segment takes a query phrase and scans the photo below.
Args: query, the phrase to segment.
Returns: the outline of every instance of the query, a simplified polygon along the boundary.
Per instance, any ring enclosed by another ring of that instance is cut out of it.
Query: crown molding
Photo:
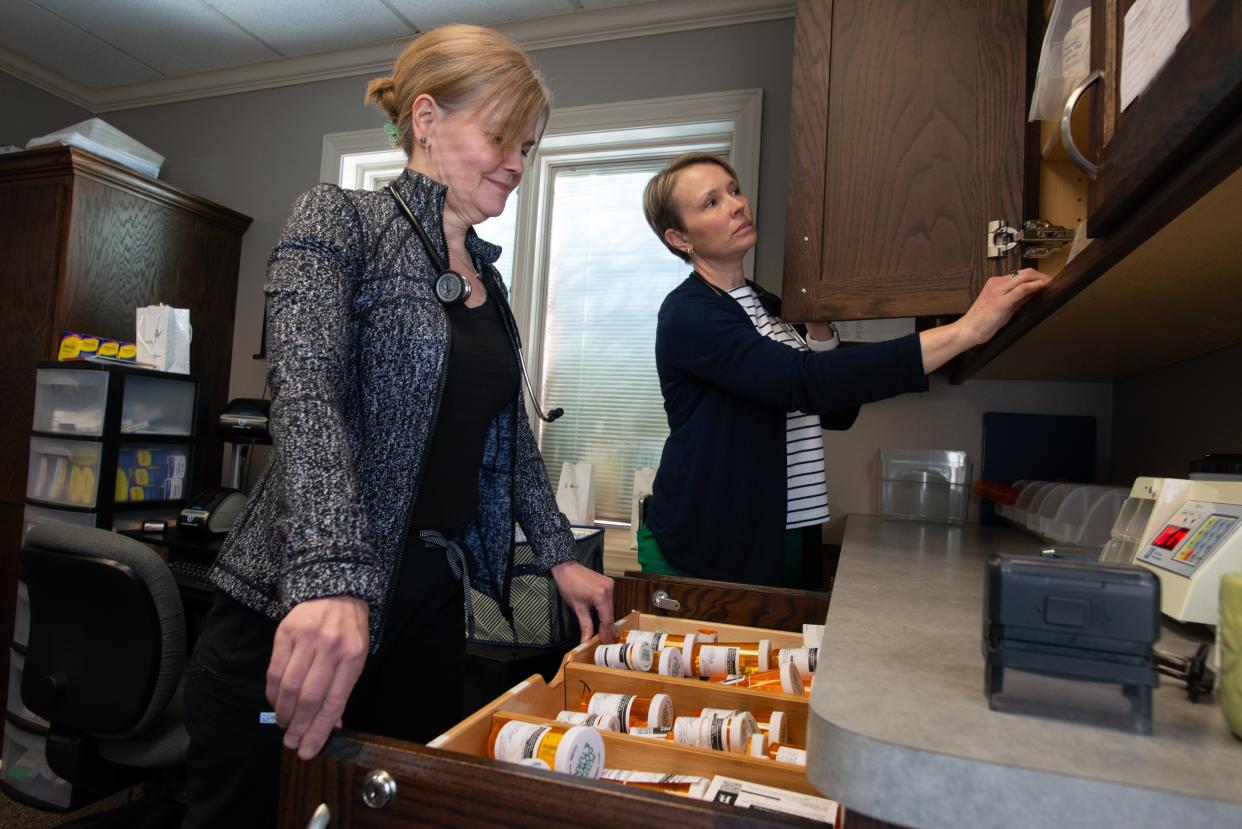
[[[124,85],[101,90],[91,90],[7,50],[0,49],[0,70],[96,114],[388,71],[406,42],[401,40],[347,49]],[[643,3],[610,7],[497,25],[499,29],[532,51],[637,37],[790,18],[794,13],[794,0],[653,0]]]
[[[4,48],[0,48],[0,70],[6,73],[78,107],[95,112],[94,92],[64,77]]]

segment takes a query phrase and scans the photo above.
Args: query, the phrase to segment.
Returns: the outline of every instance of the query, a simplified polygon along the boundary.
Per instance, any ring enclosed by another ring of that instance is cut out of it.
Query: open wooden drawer
[[[673,701],[674,716],[694,716],[702,708],[723,708],[750,711],[763,720],[774,710],[786,712],[790,743],[806,745],[807,697],[767,693],[685,679],[599,667],[592,662],[596,638],[571,650],[551,684],[536,676],[521,683],[427,745],[477,756],[486,756],[493,714],[499,711],[516,714],[532,722],[553,721],[560,710],[578,710],[581,696],[588,691],[635,694],[648,697],[658,693],[668,694]],[[822,797],[808,782],[802,767],[616,733],[604,733],[606,768],[689,774],[710,778],[718,774]],[[751,641],[770,638],[776,647],[799,647],[802,643],[801,635],[740,626],[714,625],[722,641]],[[691,620],[671,620],[633,612],[618,623],[619,629],[664,630],[674,633],[691,633],[705,625]]]
[[[486,757],[493,713],[503,711],[529,721],[551,721],[563,709],[577,710],[583,690],[671,695],[675,715],[693,715],[702,707],[748,709],[762,720],[775,709],[786,712],[790,742],[806,744],[807,698],[704,683],[700,681],[603,668],[593,665],[594,639],[568,652],[557,676],[548,684],[538,675],[524,681],[425,746],[346,732],[335,736],[317,759],[305,764],[286,753],[282,779],[280,827],[307,827],[318,805],[325,804],[331,817],[323,826],[492,825],[517,826],[737,826],[808,825],[807,821],[577,778],[491,760]],[[689,774],[711,778],[717,774],[822,797],[808,782],[803,769],[770,761],[619,734],[605,733],[606,767]],[[770,639],[777,648],[802,646],[801,634],[713,623],[722,641]],[[621,627],[689,633],[707,625],[699,620],[659,617],[635,612],[622,619]],[[383,795],[385,781],[393,788],[388,798]]]

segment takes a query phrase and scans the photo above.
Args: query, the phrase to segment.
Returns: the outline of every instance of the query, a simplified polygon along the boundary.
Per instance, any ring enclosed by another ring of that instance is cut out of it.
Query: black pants
[[[277,725],[259,724],[259,713],[273,710],[265,695],[265,679],[277,623],[219,593],[198,640],[186,682],[186,726],[191,738],[187,762],[187,797],[190,813],[182,829],[270,827],[276,824],[283,731]],[[465,647],[462,588],[449,569],[444,551],[413,541],[405,552],[379,652],[370,654],[342,719],[349,729],[426,743],[460,720]]]

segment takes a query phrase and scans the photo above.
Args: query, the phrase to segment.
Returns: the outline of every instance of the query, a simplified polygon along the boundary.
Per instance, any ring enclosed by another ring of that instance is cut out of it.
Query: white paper
[[[887,319],[833,322],[841,342],[876,342],[897,339],[915,331],[915,318],[894,318]]]
[[[1189,0],[1137,0],[1126,13],[1124,21],[1120,87],[1122,112],[1126,109],[1146,88],[1175,51],[1177,45],[1188,29],[1190,21]]]
[[[823,798],[718,775],[712,779],[703,800],[767,812],[783,813],[831,824],[835,824],[839,806],[835,801]]]
[[[816,625],[803,623],[803,633],[804,647],[809,648],[819,648],[821,642],[825,627],[824,625]]]

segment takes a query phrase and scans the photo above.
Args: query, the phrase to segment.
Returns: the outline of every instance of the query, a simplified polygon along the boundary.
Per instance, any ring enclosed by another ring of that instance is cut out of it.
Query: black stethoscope
[[[442,305],[448,306],[464,302],[471,296],[472,287],[467,279],[449,267],[439,255],[417,217],[413,213],[391,183],[387,188],[416,232],[431,263],[438,273],[434,286],[435,295]],[[542,421],[550,423],[563,416],[564,411],[561,407],[554,408],[545,414],[534,392],[525,367],[516,322],[506,300],[498,291],[492,290],[492,296],[497,300],[501,318],[515,347],[520,372],[527,392],[537,415]]]

